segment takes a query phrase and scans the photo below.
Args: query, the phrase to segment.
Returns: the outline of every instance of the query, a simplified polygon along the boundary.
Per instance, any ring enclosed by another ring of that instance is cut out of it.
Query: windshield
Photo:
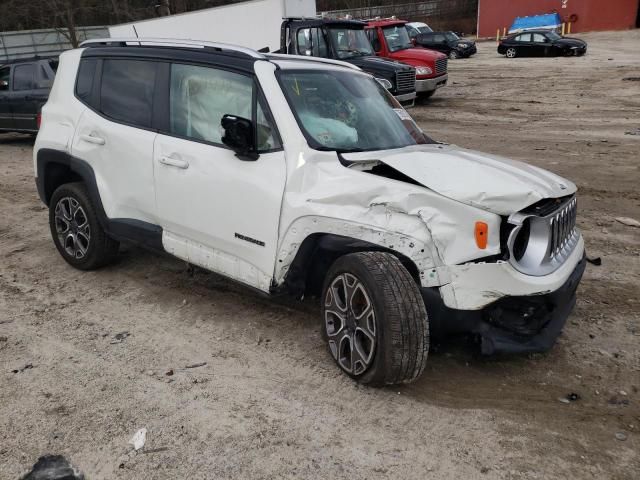
[[[397,25],[390,27],[386,27],[382,29],[386,40],[389,51],[393,52],[414,47],[411,41],[404,25]]]
[[[333,46],[339,59],[346,59],[357,56],[370,55],[375,55],[370,42],[364,31],[360,29],[336,28],[328,28],[329,34]]]
[[[548,31],[550,32],[546,32],[546,37],[553,41],[556,40],[563,38],[560,35],[553,31]]]
[[[381,150],[434,142],[422,132],[409,115],[391,95],[373,78],[352,72],[342,71],[280,71],[278,77],[283,90],[299,124],[312,148],[320,150],[334,150],[339,152]]]
[[[449,41],[455,41],[459,40],[459,39],[458,35],[453,32],[446,32],[445,34],[445,38]]]

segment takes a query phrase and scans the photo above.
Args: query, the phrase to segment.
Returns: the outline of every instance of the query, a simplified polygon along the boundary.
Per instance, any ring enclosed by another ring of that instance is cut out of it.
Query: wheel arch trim
[[[37,170],[36,183],[39,196],[43,203],[48,206],[54,191],[62,184],[80,180],[86,185],[90,198],[93,203],[101,226],[110,237],[119,240],[127,240],[155,250],[164,251],[162,244],[162,228],[157,225],[131,218],[120,218],[112,219],[107,216],[103,206],[94,171],[90,164],[65,152],[53,149],[44,148],[38,151],[36,156]],[[68,177],[54,178],[49,177],[57,166],[67,170]]]

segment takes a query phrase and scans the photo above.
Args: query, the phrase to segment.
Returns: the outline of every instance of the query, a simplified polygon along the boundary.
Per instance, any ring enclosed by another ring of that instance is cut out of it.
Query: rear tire
[[[49,209],[49,225],[54,244],[65,261],[76,268],[83,270],[91,270],[99,268],[113,261],[118,252],[119,242],[109,237],[100,224],[96,212],[96,208],[91,200],[85,185],[81,182],[65,184],[57,188],[51,198]]]
[[[418,378],[425,368],[429,347],[429,324],[424,303],[417,284],[395,255],[382,252],[359,252],[340,257],[330,268],[325,279],[322,298],[323,337],[327,340],[330,353],[342,371],[360,383],[375,386],[390,385],[411,382]]]
[[[517,56],[517,52],[516,48],[512,47],[508,47],[506,51],[506,57],[509,58],[514,58]]]

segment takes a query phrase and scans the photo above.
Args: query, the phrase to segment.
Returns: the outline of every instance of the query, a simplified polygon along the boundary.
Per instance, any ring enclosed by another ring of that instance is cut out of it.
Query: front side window
[[[311,147],[320,150],[353,151],[382,150],[433,142],[419,128],[409,115],[389,93],[372,78],[351,72],[335,71],[310,71],[294,72],[282,71],[278,76],[283,91]]]
[[[398,25],[396,26],[386,27],[382,29],[386,40],[389,51],[393,52],[406,49],[414,47],[411,41],[404,25]]]
[[[377,52],[381,50],[381,47],[376,28],[373,28],[365,30],[367,36],[374,50]]]
[[[445,34],[445,38],[449,41],[457,41],[460,39],[458,35],[453,32],[446,32]]]
[[[256,143],[258,151],[272,150],[280,147],[276,130],[261,98],[256,107],[256,120],[253,119],[254,92],[255,88],[253,78],[249,76],[216,68],[177,64],[171,66],[170,103],[170,134],[221,145],[224,131],[220,123],[224,115],[232,115],[252,120],[256,126]]]
[[[329,28],[328,31],[333,46],[339,59],[346,59],[359,56],[375,55],[375,54],[368,38],[363,29],[343,28]]]
[[[104,59],[100,97],[100,109],[103,114],[117,121],[149,129],[151,125],[157,63],[148,61],[134,60],[112,60]]]
[[[533,36],[533,42],[540,43],[545,43],[546,41],[546,37],[542,34],[538,33],[534,33]]]
[[[298,30],[297,35],[297,40],[298,54],[303,55],[309,55],[326,58],[328,54],[326,42],[323,34],[319,28],[307,28],[305,29]]]
[[[13,88],[15,91],[22,90],[30,90],[35,88],[34,76],[35,74],[35,64],[27,64],[25,65],[19,65],[14,68],[14,84]]]
[[[0,68],[0,91],[5,91],[10,89],[10,67],[3,67],[5,68]]]

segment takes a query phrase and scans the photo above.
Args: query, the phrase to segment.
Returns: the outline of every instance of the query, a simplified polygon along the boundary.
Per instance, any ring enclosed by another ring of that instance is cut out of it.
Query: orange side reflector
[[[475,222],[475,238],[478,248],[482,249],[486,249],[488,240],[488,225],[484,222]]]

